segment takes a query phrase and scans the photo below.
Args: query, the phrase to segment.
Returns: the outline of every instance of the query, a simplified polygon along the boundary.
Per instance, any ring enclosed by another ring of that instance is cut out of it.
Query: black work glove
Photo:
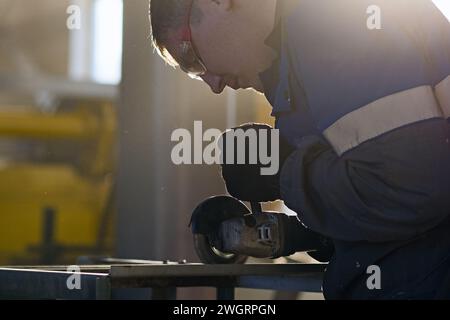
[[[225,131],[219,140],[219,147],[221,151],[222,175],[229,193],[234,197],[242,201],[263,202],[273,201],[280,199],[280,173],[284,162],[294,150],[280,134],[278,140],[273,128],[265,124],[250,123]],[[239,133],[254,137],[252,141],[248,138],[245,139],[245,144],[239,149],[239,141],[244,141],[236,138]],[[227,141],[234,141],[234,152],[227,156]],[[238,164],[238,157],[245,161],[244,164]],[[279,145],[278,152],[277,151],[276,145],[272,145],[272,140]],[[266,158],[265,162],[259,157],[260,153]],[[278,166],[274,166],[274,161],[278,161]],[[265,174],[260,170],[265,168]],[[269,158],[271,163],[267,164]]]

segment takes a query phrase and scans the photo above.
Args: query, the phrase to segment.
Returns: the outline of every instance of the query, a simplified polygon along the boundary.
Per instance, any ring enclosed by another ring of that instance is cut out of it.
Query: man
[[[325,298],[398,298],[402,299],[450,297],[450,218],[450,24],[430,0],[151,0],[150,10],[153,40],[162,57],[173,65],[177,65],[192,77],[200,78],[219,94],[227,85],[233,89],[250,88],[265,94],[273,109],[273,115],[282,137],[292,149],[286,157],[281,157],[282,170],[270,180],[243,167],[223,165],[223,175],[230,193],[241,200],[266,201],[280,198],[297,213],[302,223],[312,230],[333,240],[335,252],[329,264],[324,281]],[[378,267],[381,273],[381,286],[368,286],[368,272],[372,266]]]

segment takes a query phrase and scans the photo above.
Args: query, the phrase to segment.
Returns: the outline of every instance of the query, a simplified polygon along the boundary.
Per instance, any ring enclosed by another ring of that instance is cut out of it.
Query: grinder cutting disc
[[[190,225],[194,238],[194,244],[197,254],[202,262],[208,264],[235,264],[244,263],[248,257],[243,255],[229,254],[222,252],[214,247],[212,240],[218,233],[219,228],[222,222],[231,219],[244,216],[251,213],[244,203],[230,196],[215,196],[204,201],[196,207],[192,214]]]

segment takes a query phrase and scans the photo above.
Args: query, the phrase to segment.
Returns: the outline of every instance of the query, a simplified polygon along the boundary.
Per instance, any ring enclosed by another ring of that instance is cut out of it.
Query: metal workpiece
[[[200,277],[217,276],[222,277],[227,276],[231,277],[254,276],[289,276],[312,274],[324,271],[326,265],[322,264],[269,264],[222,265],[190,264],[158,265],[116,265],[111,266],[110,275],[115,279],[124,279],[173,277]]]
[[[65,300],[92,300],[97,299],[97,293],[100,292],[97,287],[97,280],[108,277],[107,273],[93,273],[83,272],[80,277],[80,290],[75,289],[71,290],[67,284],[69,277],[73,276],[73,273],[61,271],[53,271],[34,269],[22,269],[0,268],[0,299],[20,299]]]
[[[139,260],[140,264],[96,265],[80,266],[80,286],[76,289],[69,289],[68,279],[76,274],[67,271],[69,266],[19,267],[0,268],[0,298],[5,299],[83,299],[92,300],[97,299],[104,300],[114,298],[114,289],[131,288],[152,288],[152,299],[176,299],[176,289],[180,287],[212,287],[217,289],[217,299],[234,299],[234,288],[244,288],[278,290],[298,292],[321,292],[323,273],[327,265],[322,264],[257,264],[235,265],[213,265],[178,263],[168,263],[153,261],[148,264],[144,264]],[[128,260],[116,260],[124,262]]]
[[[326,265],[322,264],[257,264],[235,265],[218,265],[189,264],[185,265],[168,265],[112,266],[110,274],[113,286],[121,287],[126,284],[132,282],[139,287],[172,286],[173,287],[231,287],[296,291],[301,292],[321,292],[321,288],[323,275]],[[287,287],[286,283],[291,283]]]

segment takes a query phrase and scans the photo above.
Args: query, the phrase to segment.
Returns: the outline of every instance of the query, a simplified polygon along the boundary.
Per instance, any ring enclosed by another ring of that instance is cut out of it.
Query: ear
[[[234,0],[211,0],[219,6],[224,10],[226,11],[230,11],[232,9]]]

